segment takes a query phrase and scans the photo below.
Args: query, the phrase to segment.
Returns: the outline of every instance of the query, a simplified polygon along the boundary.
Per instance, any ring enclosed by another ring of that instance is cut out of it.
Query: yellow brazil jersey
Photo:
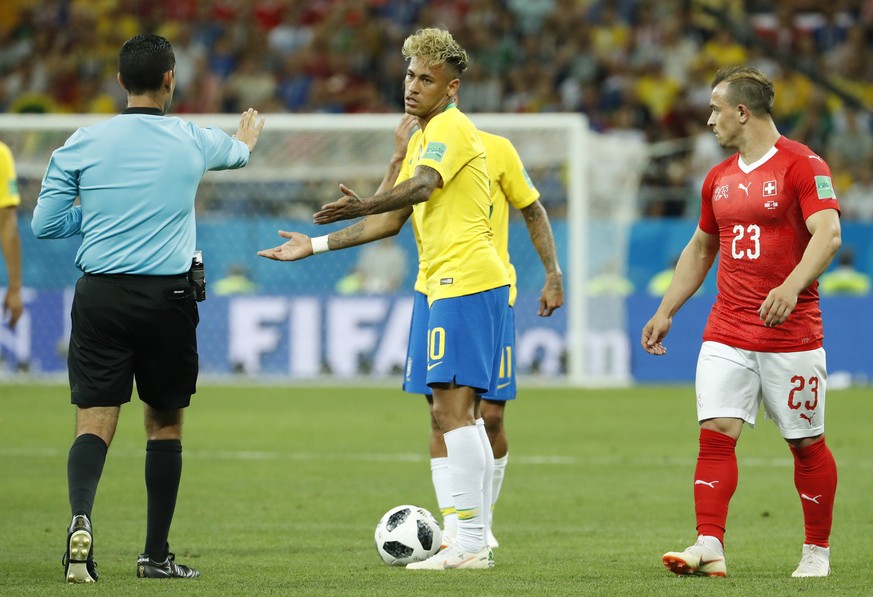
[[[412,218],[412,222],[413,232],[416,244],[418,256],[418,271],[413,289],[426,295],[427,293],[427,265],[422,252],[422,247],[419,233],[415,218]]]
[[[517,278],[515,269],[511,262],[508,248],[509,234],[509,205],[520,210],[534,203],[540,196],[529,177],[515,148],[509,140],[503,137],[480,131],[482,141],[486,149],[488,174],[491,182],[491,195],[493,207],[491,221],[495,246],[506,268],[510,281],[510,306],[514,305],[517,294],[516,283]]]
[[[20,205],[20,198],[18,190],[17,180],[12,153],[7,145],[0,141],[0,208]]]
[[[430,304],[439,299],[464,296],[508,285],[509,279],[504,265],[497,252],[492,237],[490,218],[492,208],[485,157],[485,149],[475,125],[452,104],[429,122],[425,129],[416,131],[409,142],[405,161],[397,180],[397,185],[412,177],[418,166],[429,166],[441,175],[443,186],[434,190],[429,200],[413,206],[413,221],[419,242],[420,258],[425,263],[426,293]]]
[[[540,194],[531,181],[515,148],[508,139],[479,130],[480,136],[486,149],[487,165],[492,203],[491,223],[495,247],[504,263],[510,282],[510,306],[514,305],[517,294],[516,282],[517,278],[515,269],[511,262],[508,247],[509,205],[521,210],[539,199]],[[426,294],[426,262],[420,257],[419,262],[419,270],[414,289]],[[413,218],[413,230],[420,256],[421,247],[417,227]]]

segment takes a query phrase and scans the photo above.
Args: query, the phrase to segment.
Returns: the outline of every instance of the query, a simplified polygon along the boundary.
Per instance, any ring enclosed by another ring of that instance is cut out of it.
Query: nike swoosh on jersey
[[[498,390],[509,386],[513,382],[510,382],[512,381],[501,384],[498,384],[497,387]]]
[[[432,364],[428,364],[427,369],[429,371],[436,367],[437,366],[443,363],[443,361],[439,361],[437,362]]]

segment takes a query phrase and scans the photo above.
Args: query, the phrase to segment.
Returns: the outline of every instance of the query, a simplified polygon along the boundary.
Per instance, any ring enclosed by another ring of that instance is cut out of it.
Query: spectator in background
[[[185,93],[180,99],[177,111],[184,114],[199,113],[218,113],[222,111],[222,83],[220,79],[210,68],[208,58],[204,55],[195,58],[195,68],[196,74]]]
[[[590,296],[604,297],[625,297],[634,293],[635,289],[633,282],[621,273],[621,267],[616,260],[611,260],[604,264],[599,273],[589,280],[587,286],[587,291]]]
[[[196,84],[201,68],[205,67],[205,63],[208,53],[208,48],[193,36],[191,23],[183,21],[173,21],[162,28],[161,36],[172,40],[176,59],[176,70],[177,74],[176,95],[181,98],[185,98],[191,89],[192,85]]]
[[[854,251],[850,248],[843,248],[838,258],[838,266],[822,275],[819,282],[819,289],[822,295],[842,295],[865,296],[870,293],[871,279],[869,275],[856,269],[854,259]]]
[[[723,66],[744,64],[748,57],[746,48],[737,42],[731,30],[722,24],[718,24],[712,37],[701,47],[697,60],[697,67],[704,69],[705,79],[711,80],[717,70]]]
[[[662,45],[659,50],[660,58],[663,63],[665,74],[681,86],[686,87],[689,82],[689,73],[696,60],[699,49],[698,44],[694,38],[683,35],[681,21],[677,19],[671,19],[661,24],[663,31]]]
[[[21,295],[22,279],[21,253],[17,219],[17,207],[20,203],[17,178],[12,152],[6,144],[0,142],[0,245],[5,260],[7,283],[2,305],[3,320],[8,325],[10,329],[14,329],[23,311],[23,301]]]
[[[303,49],[310,44],[313,38],[312,27],[302,22],[303,12],[292,8],[284,11],[284,18],[278,25],[270,30],[267,37],[269,47],[283,57],[292,55]]]
[[[774,86],[775,98],[773,109],[773,117],[780,130],[790,130],[803,115],[804,111],[810,104],[815,89],[807,77],[790,67],[783,64],[778,74],[772,80]]]
[[[647,292],[649,296],[656,297],[663,297],[670,285],[672,281],[678,260],[678,256],[674,256],[670,261],[669,266],[653,275],[650,279],[647,285]]]
[[[833,115],[828,105],[828,94],[821,89],[814,89],[805,109],[801,111],[798,118],[794,119],[789,130],[789,136],[807,145],[819,155],[825,155],[827,143],[834,126]]]
[[[870,130],[869,123],[869,117],[865,118],[854,108],[846,106],[835,115],[835,128],[828,138],[824,157],[832,167],[837,188],[846,188],[852,183],[852,174],[873,162],[873,134]]]
[[[354,271],[337,282],[336,290],[342,294],[381,294],[395,292],[401,287],[407,272],[408,262],[406,252],[395,242],[395,237],[391,236],[366,245],[360,252]]]
[[[656,121],[662,121],[671,109],[681,91],[680,85],[666,74],[662,60],[654,58],[641,67],[641,73],[635,84],[638,98],[648,109]]]
[[[555,7],[555,0],[507,0],[507,8],[514,14],[520,27],[525,33],[537,35],[541,32],[542,23]]]
[[[258,54],[247,54],[241,59],[238,67],[228,76],[224,88],[225,92],[224,101],[226,111],[239,112],[252,105],[267,106],[274,96],[276,89],[276,81],[272,73]]]
[[[252,281],[248,275],[247,268],[240,264],[233,264],[228,269],[226,276],[217,280],[211,284],[212,292],[217,296],[228,296],[254,293],[256,289],[256,284]]]
[[[869,162],[855,169],[852,182],[849,186],[841,195],[842,217],[847,220],[853,220],[873,222],[873,168]]]

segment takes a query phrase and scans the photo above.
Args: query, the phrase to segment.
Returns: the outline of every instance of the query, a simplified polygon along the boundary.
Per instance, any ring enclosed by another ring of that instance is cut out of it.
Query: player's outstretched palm
[[[322,206],[321,210],[313,215],[313,222],[318,225],[331,223],[343,220],[347,220],[367,215],[364,203],[356,193],[341,183],[339,187],[344,196],[336,201]]]
[[[279,230],[279,235],[290,240],[280,245],[271,249],[266,249],[258,251],[257,255],[270,259],[280,261],[294,261],[303,259],[313,254],[311,240],[307,235],[295,232],[288,232]]]

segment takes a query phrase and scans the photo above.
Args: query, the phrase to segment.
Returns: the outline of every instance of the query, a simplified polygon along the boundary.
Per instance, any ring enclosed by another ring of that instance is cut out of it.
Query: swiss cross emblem
[[[777,194],[777,185],[776,180],[773,180],[764,182],[763,187],[763,197],[776,196]]]

